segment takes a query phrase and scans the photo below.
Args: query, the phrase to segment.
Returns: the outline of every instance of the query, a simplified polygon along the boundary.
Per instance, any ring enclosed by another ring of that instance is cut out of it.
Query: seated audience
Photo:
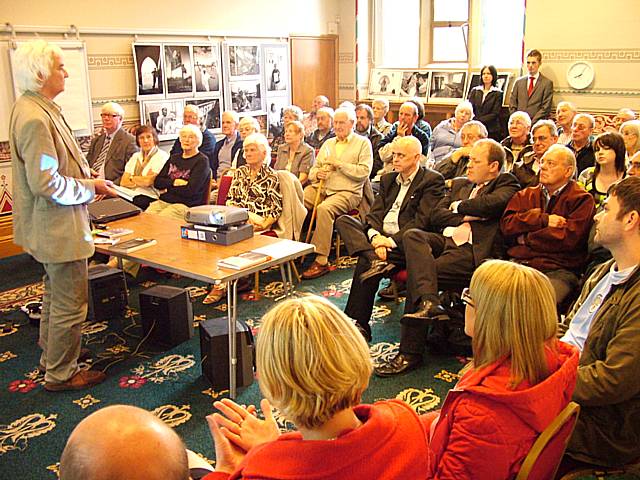
[[[226,171],[230,169],[234,158],[238,150],[242,149],[242,140],[238,131],[239,117],[235,111],[229,110],[222,113],[221,129],[224,138],[218,141],[215,146],[213,160],[211,167],[213,178],[216,182]]]
[[[557,143],[564,145],[568,144],[571,140],[571,130],[573,119],[578,112],[577,108],[573,103],[566,101],[558,102],[556,109],[556,121],[558,128],[558,138]]]
[[[124,109],[118,104],[114,102],[108,102],[102,106],[100,115],[103,129],[102,133],[92,139],[87,155],[87,159],[92,170],[97,174],[97,178],[110,180],[119,185],[126,163],[137,150],[134,137],[123,129]]]
[[[354,320],[366,339],[371,341],[371,331],[369,323],[376,293],[381,278],[399,267],[404,268],[406,264],[402,238],[405,232],[412,228],[429,229],[431,211],[444,194],[444,181],[441,175],[434,171],[420,166],[421,146],[415,136],[397,137],[393,144],[393,164],[395,172],[383,175],[380,184],[380,190],[363,224],[358,218],[347,215],[340,216],[335,223],[350,256],[358,256],[345,313]]]
[[[321,107],[316,114],[317,128],[308,135],[305,142],[315,149],[317,155],[324,142],[331,138],[335,137],[335,133],[333,127],[334,110],[329,107]]]
[[[183,115],[183,125],[193,125],[201,129],[203,139],[199,151],[208,157],[210,168],[213,168],[214,164],[216,141],[215,136],[202,124],[202,120],[199,108],[193,104],[189,104],[184,106]],[[171,148],[170,155],[181,154],[182,150],[181,144],[178,137]]]
[[[478,121],[472,120],[464,124],[461,130],[460,135],[462,146],[454,150],[435,165],[435,170],[442,174],[447,181],[457,177],[466,176],[470,152],[473,146],[478,140],[487,138],[487,131],[484,125]]]
[[[285,144],[284,134],[288,124],[294,121],[297,121],[302,123],[304,115],[302,109],[295,105],[290,105],[282,109],[283,130],[281,135],[277,136],[272,139],[271,144],[272,152],[276,153],[281,145]]]
[[[506,158],[505,170],[510,172],[516,162],[521,161],[524,155],[532,150],[530,133],[531,127],[531,120],[529,116],[526,112],[516,111],[509,117],[508,126],[509,136],[502,140],[501,145],[505,148]]]
[[[626,173],[625,156],[625,149],[623,136],[616,132],[607,132],[599,135],[593,143],[596,163],[594,167],[589,167],[580,173],[578,181],[593,197],[596,203],[598,209],[606,197],[610,186],[624,177]]]
[[[619,110],[614,118],[614,127],[616,131],[619,131],[622,124],[628,121],[635,120],[636,116],[635,112],[631,109],[627,108],[623,108]]]
[[[437,416],[431,427],[430,445],[433,461],[427,479],[514,479],[536,439],[568,404],[575,385],[578,353],[572,346],[556,340],[557,322],[552,289],[547,279],[536,270],[510,262],[491,260],[480,265],[472,277],[470,287],[463,292],[463,300],[466,304],[465,332],[472,337],[473,361],[461,371],[462,377],[446,397],[440,411],[425,415],[429,420]]]
[[[473,106],[474,118],[484,124],[488,132],[488,137],[498,141],[502,139],[503,133],[503,129],[501,128],[499,118],[503,100],[503,92],[496,86],[498,78],[497,69],[492,65],[482,66],[481,73],[481,84],[471,89],[468,95],[468,99]]]
[[[585,282],[579,297],[560,328],[568,329],[562,339],[582,350],[573,400],[582,406],[575,429],[567,449],[567,455],[575,461],[602,466],[620,466],[637,461],[640,456],[640,383],[637,378],[640,367],[640,351],[638,347],[640,328],[640,208],[640,178],[628,177],[611,186],[603,209],[595,216],[596,228],[595,241],[610,251],[613,259],[601,265]]]
[[[355,108],[356,116],[356,123],[355,132],[369,139],[372,145],[373,157],[373,167],[369,178],[373,178],[376,174],[383,166],[382,162],[379,155],[379,146],[383,136],[373,125],[373,110],[367,104],[360,104]]]
[[[555,124],[550,120],[540,120],[533,126],[532,133],[532,150],[522,155],[520,160],[515,163],[512,169],[512,173],[518,180],[522,188],[532,187],[537,185],[539,181],[540,165],[541,160],[546,151],[553,145],[557,143],[557,133]]]
[[[324,107],[329,107],[330,105],[329,99],[323,95],[318,95],[313,99],[311,110],[304,114],[302,121],[306,132],[312,133],[318,128],[317,123],[317,114],[320,109]]]
[[[471,150],[467,177],[460,177],[453,180],[451,189],[433,210],[431,217],[432,228],[442,229],[442,234],[413,229],[407,230],[403,236],[403,246],[406,258],[408,281],[404,315],[401,321],[401,338],[399,354],[374,369],[378,376],[391,376],[416,368],[421,364],[429,325],[434,320],[448,321],[448,315],[440,303],[439,290],[449,288],[460,289],[467,286],[475,269],[487,258],[502,256],[503,244],[499,229],[499,221],[509,200],[519,188],[517,181],[510,173],[501,173],[505,158],[504,149],[492,139],[481,139],[476,142]]]
[[[622,124],[619,131],[622,134],[626,151],[626,158],[629,159],[640,151],[640,120],[631,120]]]
[[[388,100],[384,99],[376,99],[372,101],[372,108],[374,116],[374,127],[384,136],[388,133],[392,126],[392,124],[386,120],[386,116],[389,110],[389,104]]]
[[[153,186],[156,177],[170,156],[166,152],[158,147],[159,140],[155,129],[146,125],[138,127],[135,134],[136,143],[141,150],[133,154],[125,166],[125,170],[122,176],[120,186],[130,188],[135,195],[132,200],[133,203],[144,210],[159,196],[157,191]]]
[[[540,184],[517,192],[508,203],[501,221],[501,230],[508,248],[507,253],[509,258],[539,270],[548,277],[554,290],[557,304],[561,305],[565,299],[579,285],[579,277],[587,259],[587,243],[595,208],[594,198],[573,179],[575,175],[575,156],[567,147],[555,144],[551,146],[543,156],[540,165]]]
[[[340,108],[335,112],[334,121],[336,137],[328,140],[322,147],[309,174],[310,185],[304,189],[304,202],[307,209],[311,212],[317,201],[315,229],[311,241],[315,248],[316,256],[314,261],[301,277],[307,279],[317,278],[329,272],[328,257],[330,252],[335,218],[360,206],[364,193],[364,186],[371,172],[373,159],[372,150],[369,140],[353,132],[355,121],[355,111]]]
[[[386,146],[391,144],[396,137],[401,136],[406,136],[410,135],[416,137],[420,142],[422,146],[422,154],[426,156],[429,150],[430,137],[423,131],[418,128],[416,124],[418,120],[418,108],[415,103],[408,101],[402,104],[399,110],[398,117],[398,121],[394,123],[388,134],[384,137],[380,143],[381,151]],[[383,151],[380,156],[384,156]]]
[[[189,480],[189,472],[187,452],[183,443],[175,431],[153,414],[138,407],[126,405],[114,405],[100,409],[83,419],[75,428],[68,439],[60,460],[60,480],[93,480],[108,479],[147,480]]]
[[[576,157],[577,167],[577,173],[581,172],[589,167],[594,166],[595,162],[595,157],[591,137],[595,124],[595,120],[593,116],[589,114],[580,113],[575,115],[572,125],[572,139],[567,145],[574,153]]]
[[[315,160],[315,152],[313,148],[304,142],[304,127],[302,123],[297,121],[292,121],[285,128],[285,144],[280,146],[277,153],[277,158],[274,167],[275,170],[288,170],[296,176],[304,186],[307,182],[309,171],[313,165]]]
[[[473,107],[471,103],[467,101],[462,101],[456,106],[455,110],[454,117],[442,121],[433,129],[433,133],[431,137],[430,146],[434,164],[438,163],[455,149],[462,146],[461,135],[461,130],[464,124],[473,119]]]
[[[213,403],[220,412],[207,417],[216,450],[216,471],[206,476],[204,480],[253,478],[292,479],[407,479],[426,478],[430,465],[427,435],[422,421],[412,408],[398,400],[388,400],[369,405],[360,405],[363,393],[368,385],[372,367],[368,346],[350,320],[334,305],[321,297],[308,296],[280,302],[264,315],[257,340],[256,357],[257,376],[264,398],[261,403],[264,420],[252,414],[254,407],[245,408],[227,399]],[[298,430],[281,434],[273,417],[271,404]]]
[[[237,128],[242,142],[251,134],[256,133],[260,133],[260,125],[255,117],[247,115],[241,118]],[[222,174],[233,175],[236,169],[246,164],[243,147],[242,145],[234,154],[230,169]]]

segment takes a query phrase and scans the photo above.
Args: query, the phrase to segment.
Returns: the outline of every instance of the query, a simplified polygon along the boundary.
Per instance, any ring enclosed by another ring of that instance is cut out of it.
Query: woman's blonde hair
[[[262,392],[287,418],[299,427],[316,428],[324,424],[338,412],[359,404],[363,391],[367,388],[372,369],[372,365],[367,344],[350,319],[329,301],[317,296],[306,296],[301,298],[289,299],[278,304],[264,315],[257,340],[257,366],[258,378]]]
[[[532,268],[511,262],[496,260],[491,260],[484,263],[477,268],[472,278],[469,290],[476,309],[476,316],[473,339],[474,368],[478,369],[506,357],[511,357],[511,372],[510,385],[514,388],[524,379],[535,385],[549,374],[545,352],[545,344],[554,347],[557,329],[557,318],[555,296],[550,282],[544,274]]]

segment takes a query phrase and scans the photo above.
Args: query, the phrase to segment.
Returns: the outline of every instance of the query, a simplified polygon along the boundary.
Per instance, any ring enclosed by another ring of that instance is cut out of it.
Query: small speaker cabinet
[[[128,298],[124,273],[120,270],[103,264],[89,267],[88,272],[89,294],[89,301],[87,319],[94,321],[100,321],[113,319],[122,317],[128,304]]]
[[[229,334],[227,317],[218,317],[201,322],[199,326],[202,366],[203,375],[209,380],[215,390],[229,389]],[[240,387],[250,386],[253,382],[254,350],[252,333],[247,325],[236,321],[236,350],[237,356],[236,385]]]
[[[143,331],[143,337],[148,337],[147,341],[168,349],[176,346],[190,339],[193,335],[193,314],[191,301],[188,291],[182,288],[169,286],[157,285],[140,293],[139,297]]]

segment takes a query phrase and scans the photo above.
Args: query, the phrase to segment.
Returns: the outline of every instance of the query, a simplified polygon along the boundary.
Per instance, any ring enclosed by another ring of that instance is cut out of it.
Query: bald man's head
[[[186,450],[180,438],[173,430],[152,414],[138,407],[118,405],[104,408],[90,415],[79,423],[70,436],[60,461],[60,480],[103,480],[121,478],[131,480],[187,480],[189,476]]]

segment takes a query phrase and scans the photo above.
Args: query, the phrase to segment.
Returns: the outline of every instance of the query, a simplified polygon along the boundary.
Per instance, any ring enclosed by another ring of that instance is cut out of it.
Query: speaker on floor
[[[162,347],[171,348],[189,340],[193,335],[193,314],[192,305],[188,291],[182,288],[162,285],[157,285],[140,293],[139,298],[143,332],[143,337],[148,337],[147,341]]]
[[[227,317],[218,317],[199,323],[202,366],[202,373],[211,383],[215,390],[229,389],[229,342],[228,337],[229,333]],[[251,385],[254,379],[253,370],[255,361],[254,357],[255,353],[252,331],[244,322],[236,321],[236,352],[237,356],[236,383],[237,387],[243,387]]]
[[[128,296],[126,286],[125,274],[120,269],[109,267],[106,263],[89,267],[88,272],[88,284],[89,299],[87,319],[95,321],[109,320],[113,318],[122,317],[128,304]]]

